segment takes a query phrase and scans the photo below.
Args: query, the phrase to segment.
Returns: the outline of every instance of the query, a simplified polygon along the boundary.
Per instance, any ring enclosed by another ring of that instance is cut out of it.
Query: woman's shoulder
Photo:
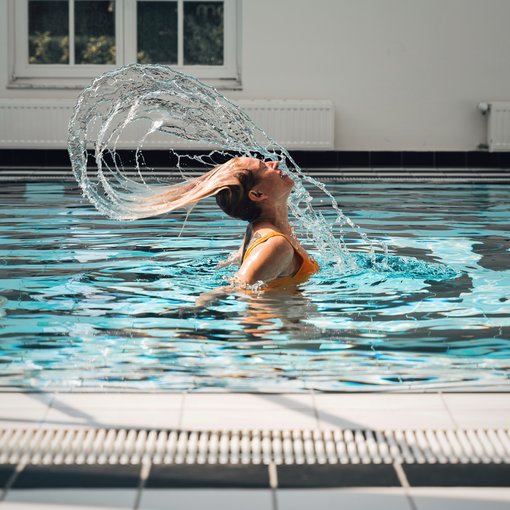
[[[289,241],[288,237],[284,234],[273,227],[269,226],[261,226],[253,230],[252,235],[250,239],[250,245],[262,242],[271,239],[275,238],[273,242],[278,242],[284,238]]]

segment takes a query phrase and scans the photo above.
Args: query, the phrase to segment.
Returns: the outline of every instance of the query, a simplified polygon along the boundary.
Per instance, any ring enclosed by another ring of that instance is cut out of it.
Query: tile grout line
[[[50,412],[53,407],[53,404],[55,400],[55,393],[53,392],[52,391],[50,399],[46,407],[46,409],[44,415],[39,424],[39,427],[42,427],[47,421],[48,416]]]
[[[182,430],[183,417],[186,398],[186,392],[183,392],[181,396],[181,403],[179,412],[179,416],[177,422],[177,430]]]
[[[410,506],[411,510],[418,510],[415,502],[410,492],[411,487],[408,480],[404,470],[403,469],[401,463],[395,462],[393,465],[394,470],[404,491],[406,497]]]
[[[315,392],[312,388],[311,393],[312,401],[314,414],[316,422],[316,427],[318,430],[322,430],[321,423],[318,412],[316,399],[315,396]]]
[[[271,461],[268,465],[269,485],[272,490],[276,490],[278,487],[278,480],[277,467],[275,463]]]
[[[3,501],[8,494],[15,482],[19,475],[23,470],[26,466],[26,462],[22,461],[17,464],[14,472],[10,477],[4,487],[3,490],[2,494],[0,498],[0,503]]]
[[[151,460],[147,460],[142,463],[140,473],[140,479],[136,494],[133,510],[138,510],[141,502],[142,493],[145,488],[145,484],[149,476],[152,465]]]
[[[269,484],[271,492],[272,510],[278,510],[277,496],[278,482],[277,466],[274,462],[270,462],[267,467],[268,469],[269,480]]]
[[[458,429],[460,428],[458,423],[455,417],[451,411],[444,397],[443,391],[439,391],[438,393],[441,400],[446,410],[448,415],[452,421],[454,425],[455,428]]]

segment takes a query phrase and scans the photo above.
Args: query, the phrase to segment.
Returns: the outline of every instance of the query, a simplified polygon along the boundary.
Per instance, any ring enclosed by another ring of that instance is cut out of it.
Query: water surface
[[[226,218],[211,199],[198,204],[178,239],[184,213],[143,220],[118,222],[104,218],[81,197],[75,184],[40,183],[4,183],[0,191],[0,387],[45,390],[98,390],[305,391],[311,389],[330,391],[385,391],[494,387],[508,386],[510,352],[510,188],[503,185],[433,184],[383,184],[327,183],[345,213],[373,239],[386,241],[393,256],[387,271],[371,269],[366,246],[357,234],[346,232],[346,242],[366,268],[348,275],[310,249],[323,269],[292,292],[280,294],[206,294],[224,285],[235,269],[231,267],[216,271],[216,264],[239,246],[244,230],[243,222]],[[447,277],[434,277],[433,267],[445,268]],[[333,223],[333,214],[324,202],[322,213]]]

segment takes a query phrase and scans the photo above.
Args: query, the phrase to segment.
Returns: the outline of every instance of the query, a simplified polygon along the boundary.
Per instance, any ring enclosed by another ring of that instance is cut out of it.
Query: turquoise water
[[[503,185],[326,183],[344,210],[371,238],[386,241],[392,254],[387,269],[373,269],[360,236],[346,231],[345,239],[363,269],[347,275],[312,250],[323,270],[291,293],[250,295],[239,293],[208,295],[236,271],[231,266],[217,271],[215,265],[240,245],[245,225],[225,217],[210,199],[196,207],[179,238],[184,213],[126,223],[105,219],[81,197],[74,184],[40,183],[3,183],[0,192],[0,387],[46,390],[137,390],[304,391],[309,389],[337,391],[474,388],[509,386],[510,336],[510,188]],[[334,217],[325,203],[322,212],[333,223]]]

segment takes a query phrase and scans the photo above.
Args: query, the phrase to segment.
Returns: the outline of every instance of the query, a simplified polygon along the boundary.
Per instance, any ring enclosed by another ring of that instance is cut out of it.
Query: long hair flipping
[[[120,197],[125,203],[123,208],[125,212],[120,219],[137,219],[156,216],[182,208],[190,210],[201,200],[207,197],[216,195],[218,205],[230,216],[248,221],[252,221],[258,217],[260,210],[248,197],[248,192],[256,183],[251,172],[243,168],[239,158],[234,158],[214,168],[202,176],[173,185],[165,186],[148,186],[143,192],[125,193]]]

